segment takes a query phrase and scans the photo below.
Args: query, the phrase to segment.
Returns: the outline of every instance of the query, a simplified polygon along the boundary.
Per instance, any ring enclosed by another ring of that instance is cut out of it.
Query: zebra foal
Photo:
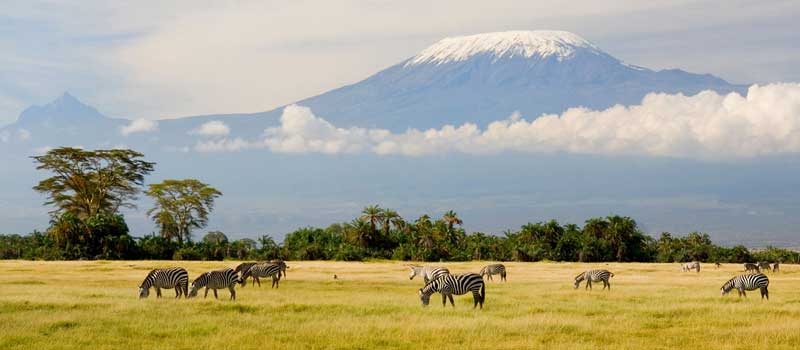
[[[157,298],[161,298],[161,288],[174,288],[176,293],[176,298],[180,298],[181,295],[188,297],[188,273],[184,268],[178,267],[174,268],[168,268],[151,270],[140,285],[139,288],[139,298],[147,298],[151,287],[155,288],[157,296]]]
[[[420,298],[423,306],[428,306],[430,301],[430,297],[433,293],[438,292],[442,294],[443,307],[445,307],[448,299],[454,308],[454,303],[452,295],[462,295],[472,291],[474,304],[473,309],[479,305],[481,309],[485,300],[485,284],[482,277],[477,274],[471,273],[460,275],[444,275],[427,283],[424,287],[419,290]]]

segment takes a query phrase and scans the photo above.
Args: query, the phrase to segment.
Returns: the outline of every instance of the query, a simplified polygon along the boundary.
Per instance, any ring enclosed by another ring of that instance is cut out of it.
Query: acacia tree
[[[145,193],[155,201],[155,206],[147,212],[159,227],[162,236],[169,240],[175,239],[179,242],[186,242],[190,241],[192,229],[200,229],[206,226],[208,222],[208,215],[212,212],[215,199],[222,195],[220,191],[206,184],[194,179],[187,179],[183,180],[166,180],[158,184],[151,184]]]
[[[127,149],[103,150],[83,150],[78,148],[62,147],[48,151],[45,155],[32,157],[37,165],[37,170],[46,170],[55,174],[39,182],[33,189],[48,196],[47,205],[53,205],[57,208],[50,213],[55,217],[67,212],[73,214],[82,220],[100,213],[115,214],[122,207],[132,208],[146,175],[153,171],[155,163],[142,160],[143,154]]]

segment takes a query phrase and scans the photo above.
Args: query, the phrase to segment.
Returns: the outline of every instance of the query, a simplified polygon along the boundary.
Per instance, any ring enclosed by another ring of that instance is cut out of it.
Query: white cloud
[[[322,153],[329,154],[370,152],[383,155],[420,156],[455,152],[470,154],[494,154],[503,152],[543,153],[564,152],[585,154],[661,156],[702,159],[750,158],[758,156],[800,153],[800,83],[750,86],[746,97],[736,94],[720,95],[709,90],[693,96],[662,94],[648,94],[639,105],[614,107],[600,111],[578,108],[570,109],[559,115],[543,115],[530,122],[515,114],[507,119],[493,122],[484,131],[470,122],[460,126],[445,125],[439,129],[420,130],[412,129],[398,134],[383,129],[339,128],[313,114],[309,108],[289,105],[283,112],[280,126],[266,130],[263,139],[254,141],[220,139],[212,142],[198,144],[195,149],[199,151],[238,151],[250,148],[265,148],[278,153]]]
[[[226,136],[230,133],[230,129],[224,122],[218,121],[210,121],[201,125],[198,129],[190,131],[190,134],[197,134],[205,136]]]
[[[31,136],[31,132],[26,129],[18,129],[17,131],[17,135],[19,139],[19,140],[24,141],[29,140]]]
[[[156,121],[145,119],[135,119],[130,122],[127,126],[122,127],[120,131],[123,136],[127,136],[134,133],[141,133],[157,131],[158,129],[158,122]]]

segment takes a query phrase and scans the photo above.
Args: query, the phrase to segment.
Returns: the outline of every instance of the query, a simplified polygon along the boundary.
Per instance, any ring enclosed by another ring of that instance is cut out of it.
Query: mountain
[[[724,93],[735,91],[745,93],[746,86],[733,85],[711,75],[694,74],[676,69],[656,71],[623,63],[580,36],[564,31],[512,31],[446,38],[415,55],[362,81],[298,102],[337,125],[346,126],[381,127],[402,131],[408,127],[424,128],[472,122],[482,125],[506,117],[515,111],[530,119],[545,113],[558,113],[569,107],[582,106],[594,109],[603,109],[618,104],[637,104],[647,93],[656,92],[693,94],[709,89]]]

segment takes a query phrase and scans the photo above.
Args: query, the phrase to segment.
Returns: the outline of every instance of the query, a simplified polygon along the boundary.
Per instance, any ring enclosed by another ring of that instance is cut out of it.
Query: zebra
[[[757,264],[749,263],[745,263],[743,264],[745,272],[754,271],[759,273],[761,272],[760,268]]]
[[[176,298],[180,298],[181,295],[188,297],[188,273],[183,267],[176,267],[174,268],[155,269],[150,271],[139,287],[139,298],[147,298],[151,287],[155,287],[157,298],[161,298],[161,288],[174,288],[176,293]]]
[[[452,295],[462,295],[472,291],[474,304],[473,309],[479,305],[481,309],[485,300],[485,284],[482,277],[478,274],[473,273],[458,275],[445,274],[431,281],[418,291],[423,306],[428,306],[430,301],[430,297],[433,293],[438,292],[442,294],[443,306],[446,306],[448,297],[451,304],[454,308],[454,303]]]
[[[736,276],[725,283],[720,289],[723,296],[729,293],[733,289],[737,290],[739,297],[746,296],[745,291],[749,291],[757,289],[760,289],[762,299],[766,298],[768,301],[769,297],[768,289],[769,281],[767,276],[761,273],[757,273],[755,274],[749,274]]]
[[[773,265],[772,270],[774,272],[779,272],[779,262],[775,262]]]
[[[412,265],[411,264],[410,269],[409,279],[412,280],[417,275],[421,275],[425,284],[427,284],[431,281],[444,275],[450,275],[449,269],[442,267],[420,266]]]
[[[237,273],[232,269],[226,268],[226,269],[211,271],[202,274],[192,282],[192,287],[188,298],[195,298],[199,289],[205,287],[205,293],[204,298],[207,297],[209,289],[213,290],[215,298],[218,299],[217,290],[218,289],[228,288],[230,292],[230,300],[236,300],[235,284],[241,282],[241,279]]]
[[[603,289],[605,289],[607,286],[610,291],[610,285],[609,278],[615,275],[607,270],[589,270],[580,274],[575,277],[574,288],[577,289],[582,281],[586,279],[586,285],[585,289],[592,289],[591,281],[597,282],[602,281],[604,285]]]
[[[244,285],[246,284],[246,279],[251,276],[253,277],[253,286],[257,281],[260,288],[260,277],[268,277],[268,276],[272,278],[272,288],[278,288],[279,280],[281,279],[282,265],[269,263],[260,263],[254,265],[243,274],[241,283]]]
[[[506,267],[502,264],[495,264],[491,265],[488,265],[482,268],[479,273],[481,276],[488,275],[489,279],[493,281],[492,274],[499,274],[501,278],[501,281],[506,281]]]
[[[763,261],[762,262],[758,262],[758,266],[760,270],[772,271],[770,263]]]
[[[286,269],[288,269],[289,268],[284,260],[278,259],[273,259],[275,260],[270,260],[269,263],[279,265],[281,268],[281,273],[283,277],[286,277]]]
[[[719,269],[722,265],[720,264],[722,263],[716,262],[715,264],[715,268]]]
[[[699,273],[700,271],[700,263],[697,261],[691,261],[693,262],[689,262],[682,265],[682,271],[685,272],[690,271],[694,269],[695,271]]]

